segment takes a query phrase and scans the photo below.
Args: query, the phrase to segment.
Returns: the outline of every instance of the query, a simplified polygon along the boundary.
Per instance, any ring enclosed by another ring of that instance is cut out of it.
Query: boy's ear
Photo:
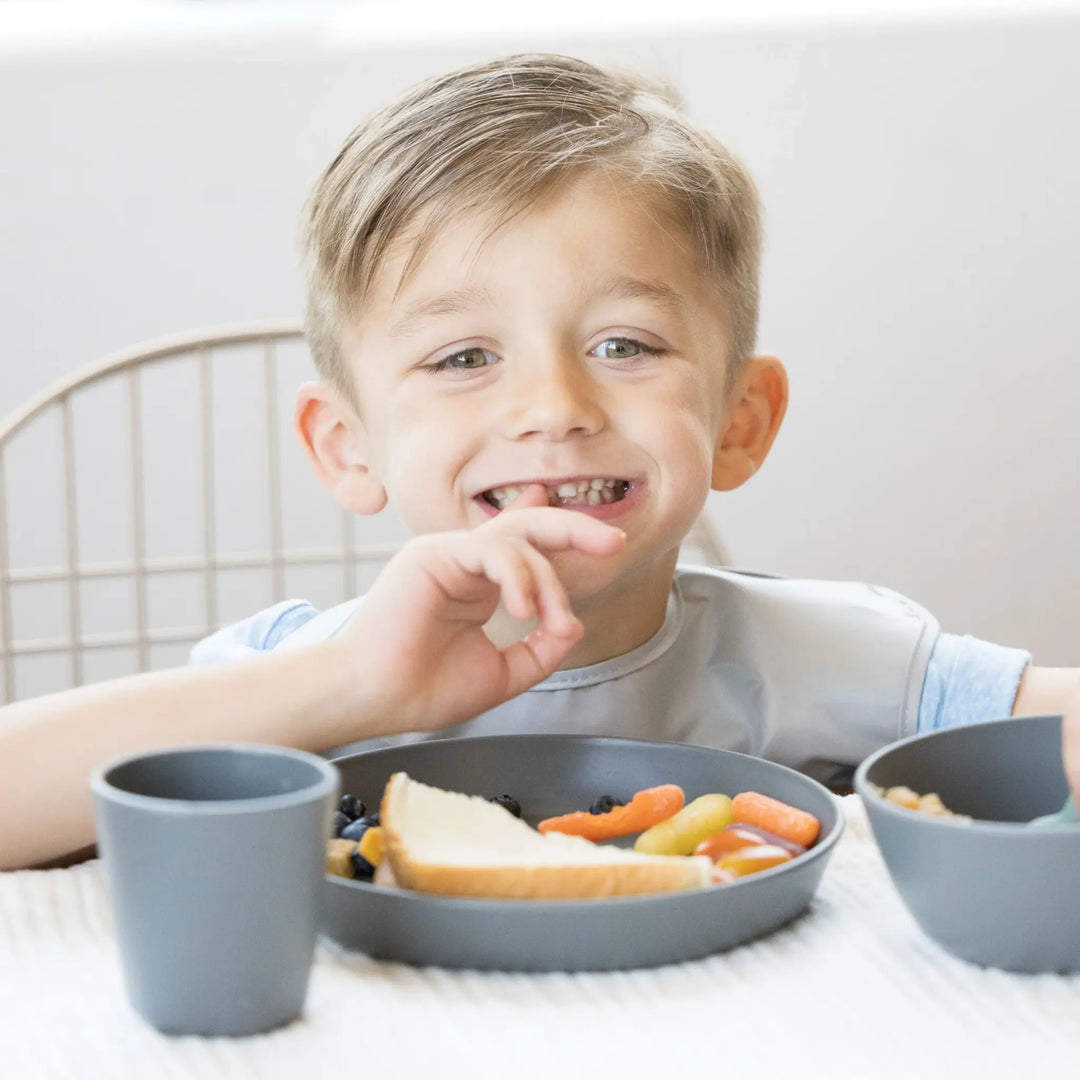
[[[324,382],[304,383],[297,392],[293,421],[295,432],[322,486],[334,496],[343,508],[357,514],[374,514],[383,509],[387,501],[386,490],[369,465],[366,429],[353,408],[334,388]]]
[[[788,382],[786,370],[778,357],[762,356],[746,360],[729,396],[725,425],[715,446],[712,475],[712,489],[719,491],[732,490],[742,485],[760,468],[772,445],[784,417],[788,400]]]

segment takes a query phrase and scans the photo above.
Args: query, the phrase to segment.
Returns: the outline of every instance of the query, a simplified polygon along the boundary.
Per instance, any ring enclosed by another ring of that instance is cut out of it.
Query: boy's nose
[[[604,425],[604,414],[594,381],[582,367],[581,362],[563,359],[549,359],[545,361],[525,361],[514,384],[512,401],[508,410],[508,434],[515,438],[540,437],[558,441],[569,437],[596,434]]]

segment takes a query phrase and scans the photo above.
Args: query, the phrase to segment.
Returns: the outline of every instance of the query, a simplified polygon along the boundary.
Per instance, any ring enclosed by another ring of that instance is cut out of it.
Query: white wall
[[[768,217],[760,346],[785,358],[793,381],[789,417],[766,468],[743,491],[714,499],[713,510],[737,563],[789,574],[868,579],[900,589],[934,610],[947,628],[1032,648],[1041,663],[1080,663],[1080,499],[1080,369],[1074,361],[1080,320],[1075,296],[1080,279],[1080,74],[1080,17],[1063,9],[986,17],[679,21],[667,28],[630,19],[620,28],[447,30],[433,14],[404,29],[365,32],[363,19],[309,16],[268,29],[83,35],[11,34],[0,46],[0,416],[70,368],[138,340],[211,324],[298,314],[302,304],[293,240],[297,214],[308,185],[347,131],[372,105],[430,73],[509,50],[553,49],[601,61],[636,62],[667,74],[683,88],[691,110],[743,156],[759,181]]]

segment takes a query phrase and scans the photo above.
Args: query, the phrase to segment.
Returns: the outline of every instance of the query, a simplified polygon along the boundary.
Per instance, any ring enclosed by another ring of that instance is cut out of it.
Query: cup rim
[[[167,814],[200,815],[215,816],[261,812],[298,805],[325,797],[339,786],[339,770],[329,761],[311,752],[270,744],[235,742],[172,745],[120,755],[105,762],[92,772],[89,783],[95,797],[121,806]],[[107,777],[114,770],[139,760],[208,751],[290,758],[313,766],[320,775],[313,783],[294,791],[237,799],[183,799],[133,793],[112,784]]]

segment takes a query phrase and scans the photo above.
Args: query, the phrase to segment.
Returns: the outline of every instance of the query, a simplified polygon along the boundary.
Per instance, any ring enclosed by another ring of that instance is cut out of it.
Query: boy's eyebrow
[[[389,328],[389,335],[397,338],[406,337],[415,331],[419,323],[430,317],[496,306],[496,300],[489,290],[476,286],[465,286],[421,301],[408,308],[399,320]],[[616,297],[642,298],[653,301],[677,314],[683,313],[684,305],[683,297],[678,291],[660,282],[646,280],[629,275],[615,275],[598,281],[582,295],[585,303],[600,299]]]
[[[660,282],[641,279],[630,275],[614,275],[597,282],[584,296],[586,302],[598,299],[613,297],[641,298],[653,301],[677,314],[684,310],[683,296],[676,290]]]
[[[453,314],[482,307],[493,307],[496,300],[488,290],[475,286],[465,286],[419,302],[408,308],[401,318],[390,327],[389,334],[393,337],[404,337],[415,331],[418,324],[427,318],[438,315]]]

